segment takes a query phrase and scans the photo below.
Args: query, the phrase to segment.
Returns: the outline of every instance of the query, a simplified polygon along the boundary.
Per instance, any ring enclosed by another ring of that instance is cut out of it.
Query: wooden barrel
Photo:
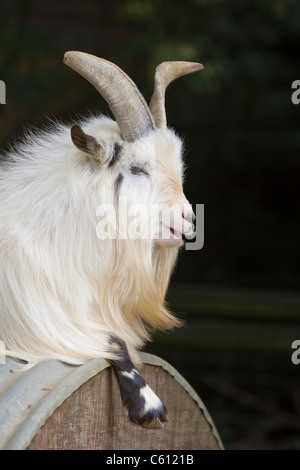
[[[0,369],[0,449],[59,450],[145,450],[174,450],[223,449],[222,443],[212,420],[201,399],[187,382],[170,364],[154,355],[141,353],[142,364],[139,370],[143,376],[167,407],[169,420],[161,430],[142,429],[128,420],[127,412],[122,404],[117,382],[109,363],[103,359],[89,361],[81,366],[71,366],[55,360],[44,361],[28,370],[23,370],[9,359]]]

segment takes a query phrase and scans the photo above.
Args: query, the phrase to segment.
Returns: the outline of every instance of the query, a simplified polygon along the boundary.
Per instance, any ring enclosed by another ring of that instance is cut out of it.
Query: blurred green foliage
[[[299,61],[300,41],[300,1],[296,0],[87,0],[9,0],[0,3],[0,79],[5,81],[7,89],[7,105],[0,105],[0,146],[22,133],[23,126],[47,124],[47,117],[75,121],[78,114],[109,113],[108,105],[88,83],[62,63],[64,51],[75,49],[83,50],[115,62],[132,77],[147,100],[151,98],[155,66],[165,60],[189,60],[204,63],[204,71],[176,81],[168,88],[166,100],[168,123],[184,137],[187,168],[185,191],[190,202],[205,204],[205,243],[202,251],[182,253],[173,281],[191,285],[186,291],[171,287],[170,300],[175,310],[188,312],[186,326],[162,341],[157,338],[152,351],[172,362],[196,388],[212,413],[226,445],[242,448],[299,448],[299,426],[291,430],[288,418],[274,427],[274,409],[269,416],[256,409],[257,396],[270,400],[299,417],[300,403],[294,391],[299,389],[299,372],[290,361],[291,338],[299,337],[299,302],[281,301],[274,295],[274,291],[299,288],[300,272],[299,253],[300,107],[291,103],[291,82],[300,79]],[[233,399],[222,394],[222,390],[207,387],[204,374],[212,372],[253,392],[253,404],[237,407]],[[236,287],[272,288],[273,301],[249,295],[245,297],[207,294],[207,285],[225,288]],[[247,444],[242,438],[251,435]],[[199,287],[205,290],[201,297]]]
[[[0,78],[7,84],[7,104],[0,109],[0,143],[4,145],[7,139],[18,133],[23,125],[44,124],[47,115],[69,120],[75,113],[108,112],[108,107],[91,86],[61,63],[65,50],[79,49],[104,57],[116,63],[132,77],[148,101],[151,97],[155,66],[163,60],[189,60],[202,62],[205,68],[202,72],[180,80],[171,85],[167,93],[167,109],[169,124],[185,137],[187,167],[186,192],[192,203],[205,203],[205,246],[200,252],[185,252],[175,276],[176,280],[232,285],[298,288],[300,275],[298,242],[300,235],[299,213],[300,139],[299,134],[300,108],[291,103],[291,83],[299,78],[300,8],[298,0],[188,0],[184,2],[177,0],[144,0],[102,1],[94,0],[63,2],[56,0],[13,0],[1,4],[0,31]]]

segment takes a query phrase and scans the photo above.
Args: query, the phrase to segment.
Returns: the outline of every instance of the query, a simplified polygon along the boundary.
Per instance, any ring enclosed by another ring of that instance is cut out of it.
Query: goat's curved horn
[[[118,67],[114,64],[108,61],[89,54],[77,51],[67,51],[64,56],[64,63],[73,69],[85,78],[92,84],[108,103],[116,119],[120,129],[123,140],[131,143],[155,127],[154,121],[152,115],[146,102],[133,81]]]
[[[203,65],[199,63],[179,61],[168,61],[160,64],[156,69],[154,90],[149,107],[156,124],[157,128],[166,128],[167,124],[165,105],[165,92],[168,85],[174,80],[183,76],[203,69]]]

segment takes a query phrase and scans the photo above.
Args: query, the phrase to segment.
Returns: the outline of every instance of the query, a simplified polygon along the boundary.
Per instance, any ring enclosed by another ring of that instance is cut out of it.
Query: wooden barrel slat
[[[161,430],[146,430],[129,422],[126,410],[122,404],[116,379],[110,366],[83,384],[66,399],[54,412],[40,429],[29,445],[28,450],[53,449],[80,450],[84,449],[95,450],[101,449],[116,450],[140,450],[144,449],[171,450],[221,449],[221,445],[205,415],[196,402],[176,379],[160,366],[144,364],[139,369],[145,379],[165,404],[168,411],[169,420]]]

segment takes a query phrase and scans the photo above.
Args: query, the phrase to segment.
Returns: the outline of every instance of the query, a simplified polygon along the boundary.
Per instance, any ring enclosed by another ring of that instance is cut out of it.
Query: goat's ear
[[[101,155],[104,149],[103,148],[95,137],[86,134],[78,124],[74,124],[71,128],[71,137],[74,144],[78,149],[85,153],[90,155],[93,159],[97,160],[101,160]]]

